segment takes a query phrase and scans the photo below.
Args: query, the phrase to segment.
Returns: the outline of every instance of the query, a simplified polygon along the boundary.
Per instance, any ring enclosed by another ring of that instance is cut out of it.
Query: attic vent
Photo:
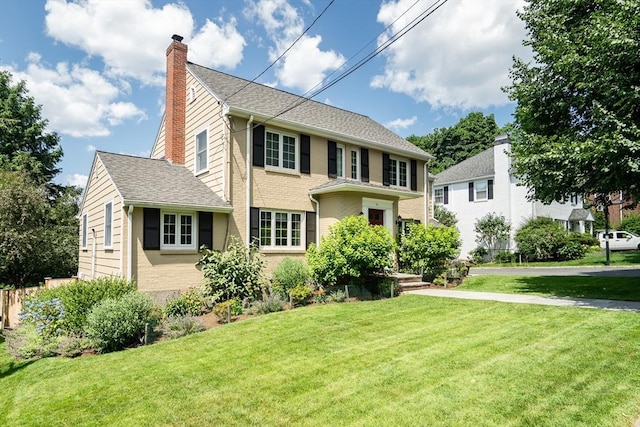
[[[190,103],[194,102],[197,96],[196,86],[191,86],[189,89],[188,98]]]

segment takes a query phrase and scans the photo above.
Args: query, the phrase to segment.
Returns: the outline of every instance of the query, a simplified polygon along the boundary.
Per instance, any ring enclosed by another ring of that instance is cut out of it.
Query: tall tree
[[[56,133],[45,131],[48,121],[41,118],[41,108],[27,92],[25,82],[21,81],[16,84],[12,84],[12,75],[5,71],[0,71],[0,169],[7,170],[22,171],[38,184],[50,183],[60,170],[56,165],[62,157],[63,153],[59,143],[59,137]]]
[[[407,140],[434,155],[436,159],[430,163],[430,172],[437,173],[466,159],[492,146],[495,137],[500,131],[492,114],[486,116],[481,112],[472,112],[462,119],[456,124],[447,128],[437,128],[430,134],[423,136],[410,135]]]
[[[41,117],[41,108],[27,92],[24,81],[13,85],[11,73],[0,71],[0,283],[18,286],[23,286],[39,282],[46,276],[67,277],[77,271],[78,242],[78,221],[77,217],[79,189],[55,184],[52,180],[59,172],[57,165],[62,156],[58,134],[46,131],[47,121]]]
[[[523,43],[533,49],[534,57],[531,63],[516,58],[510,72],[513,84],[505,89],[512,100],[517,101],[515,113],[516,133],[512,150],[514,173],[532,188],[531,197],[547,202],[559,200],[572,193],[593,194],[606,194],[625,189],[638,201],[640,196],[640,2],[636,0],[531,0],[518,15],[526,24],[528,39]],[[596,200],[606,204],[606,196]]]

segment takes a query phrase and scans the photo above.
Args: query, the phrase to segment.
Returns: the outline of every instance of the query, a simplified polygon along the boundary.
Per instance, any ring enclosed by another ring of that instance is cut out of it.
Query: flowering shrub
[[[182,292],[180,296],[172,300],[165,306],[163,310],[166,316],[171,317],[188,316],[198,316],[202,313],[205,302],[205,298],[200,290],[195,288],[188,289],[190,290]]]
[[[36,333],[44,337],[52,337],[59,336],[62,332],[61,326],[65,315],[65,310],[62,302],[58,297],[51,300],[28,300],[24,301],[22,309],[18,316],[20,321],[26,323],[34,324]]]

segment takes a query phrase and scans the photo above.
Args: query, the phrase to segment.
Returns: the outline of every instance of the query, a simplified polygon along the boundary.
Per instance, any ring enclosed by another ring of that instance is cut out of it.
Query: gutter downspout
[[[92,246],[91,267],[91,279],[95,279],[95,271],[96,251],[96,235],[95,228],[92,228]]]
[[[130,204],[128,208],[127,227],[127,232],[128,230],[127,236],[128,240],[127,263],[127,280],[131,282],[132,276],[132,254],[134,246],[133,241],[133,232],[132,228],[133,220],[133,214],[134,206]]]
[[[320,217],[320,206],[319,201],[314,198],[313,195],[309,194],[309,197],[312,202],[316,204],[316,211],[315,209],[316,217],[316,228],[315,232],[316,236],[316,244],[317,246],[320,242],[320,227],[319,223]]]
[[[251,147],[252,125],[255,117],[251,115],[248,121],[246,129],[246,202],[246,219],[245,224],[246,242],[247,246],[251,244],[250,228],[251,200]]]

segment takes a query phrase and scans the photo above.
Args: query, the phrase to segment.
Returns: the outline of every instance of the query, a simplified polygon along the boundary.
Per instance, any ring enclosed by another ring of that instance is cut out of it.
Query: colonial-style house
[[[333,223],[348,215],[365,215],[371,223],[386,226],[395,235],[405,221],[427,221],[431,210],[427,162],[433,157],[368,117],[328,105],[188,62],[187,47],[179,36],[175,36],[167,51],[166,109],[149,159],[96,151],[81,209],[79,272],[80,276],[118,275],[135,280],[140,290],[151,292],[170,292],[201,284],[202,274],[195,266],[202,245],[222,251],[233,235],[245,243],[257,241],[270,269],[285,257],[303,257],[308,246],[326,234]]]
[[[511,234],[509,242],[505,242],[505,249],[513,252],[517,250],[514,238],[516,230],[529,219],[537,217],[549,217],[555,220],[568,230],[579,232],[592,231],[594,217],[589,210],[583,208],[582,199],[577,195],[573,195],[565,203],[553,202],[547,206],[539,201],[527,201],[528,187],[519,184],[518,180],[511,174],[510,151],[511,143],[507,135],[503,135],[496,138],[492,147],[445,170],[437,175],[433,184],[433,198],[434,204],[440,205],[455,214],[462,241],[461,255],[466,256],[477,247],[475,225],[479,219],[489,213],[501,214],[511,225]]]

